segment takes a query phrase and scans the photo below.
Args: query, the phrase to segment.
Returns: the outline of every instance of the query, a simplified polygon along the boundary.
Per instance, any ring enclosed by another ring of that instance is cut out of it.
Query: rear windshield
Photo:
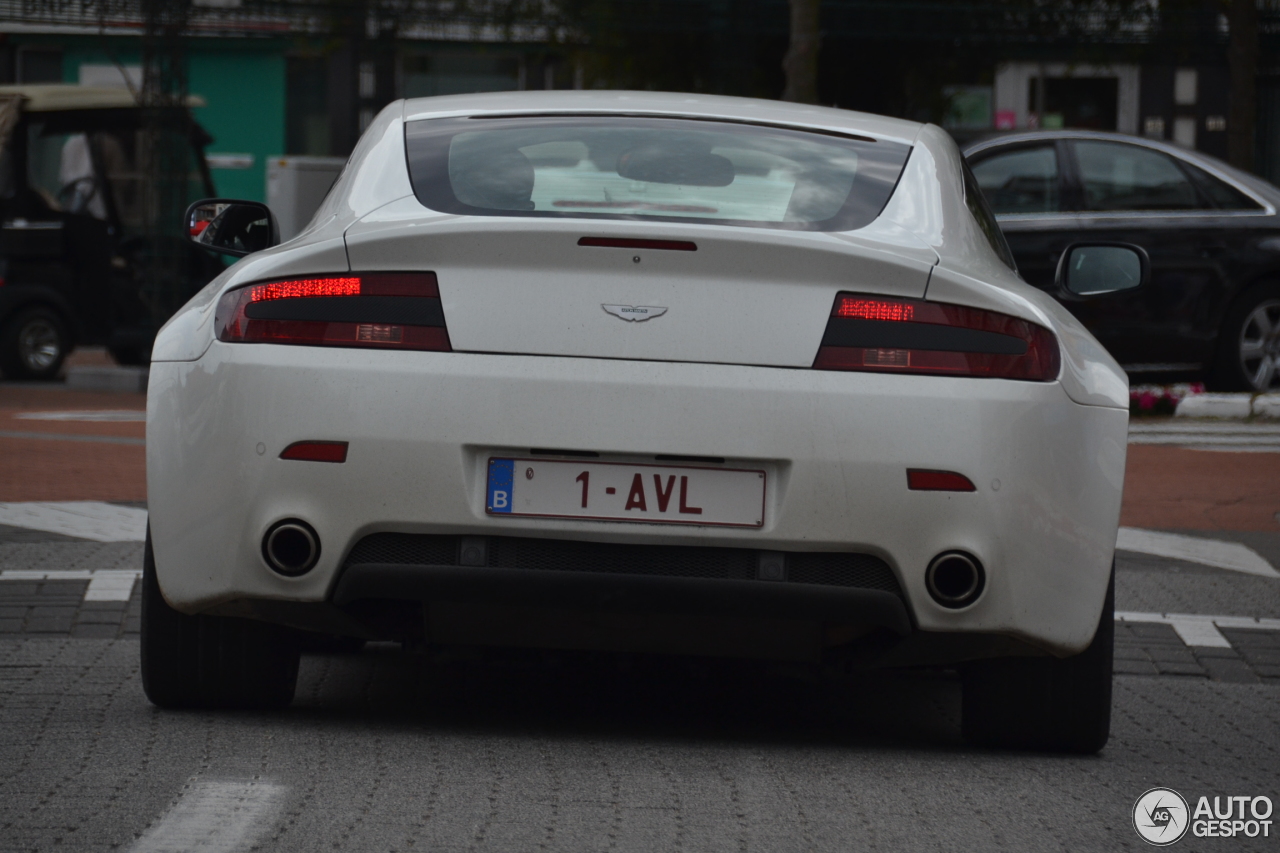
[[[609,116],[528,116],[524,117],[428,119],[407,123],[406,136],[409,170],[415,194],[425,206],[441,212],[480,215],[677,221],[817,231],[846,231],[866,226],[880,213],[894,188],[911,148],[894,142],[717,121]]]

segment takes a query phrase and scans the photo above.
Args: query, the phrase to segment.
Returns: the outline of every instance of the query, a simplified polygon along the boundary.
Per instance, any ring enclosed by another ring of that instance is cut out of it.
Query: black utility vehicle
[[[154,152],[165,147],[148,143],[141,110],[128,90],[55,85],[0,86],[0,371],[8,378],[49,379],[56,376],[67,353],[77,344],[105,344],[120,363],[147,363],[158,317],[156,285],[145,286],[145,275],[157,252],[181,252],[179,280],[159,284],[176,292],[162,295],[175,308],[220,270],[221,262],[180,239],[157,240],[148,224],[161,208],[156,201]],[[179,143],[189,165],[185,201],[215,194],[202,150],[210,138],[193,121],[184,121],[191,134]]]
[[[1205,155],[1162,142],[1111,133],[1066,130],[1018,133],[975,142],[964,153],[1006,237],[1025,281],[1055,294],[1092,332],[1132,376],[1155,380],[1206,379],[1215,390],[1263,391],[1280,383],[1280,189]],[[1142,246],[1150,256],[1151,282],[1142,288],[1083,298],[1057,289],[1054,276],[1065,247],[1079,241],[1111,241]]]

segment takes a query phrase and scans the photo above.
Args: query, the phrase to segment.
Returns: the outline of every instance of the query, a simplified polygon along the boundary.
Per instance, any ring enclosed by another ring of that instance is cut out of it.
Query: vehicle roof
[[[990,135],[962,146],[962,150],[966,157],[981,150],[998,145],[1056,139],[1091,139],[1120,142],[1153,148],[1175,156],[1196,160],[1202,159],[1216,161],[1211,155],[1164,140],[1124,133],[1075,129],[1056,129],[1052,130],[1030,130]]]
[[[1236,168],[1211,155],[1163,140],[1123,133],[1085,130],[1056,129],[1019,131],[988,136],[961,147],[966,158],[987,149],[1000,145],[1059,139],[1092,139],[1121,142],[1150,148],[1193,163],[1207,171],[1263,198],[1257,199],[1267,206],[1280,206],[1280,189],[1259,177]]]
[[[24,99],[23,112],[47,112],[72,110],[138,108],[137,101],[130,90],[122,88],[82,86],[75,84],[20,84],[16,85],[0,85],[0,96],[17,95]],[[189,95],[186,100],[187,107],[202,107],[208,104],[201,96]]]
[[[917,122],[840,109],[772,100],[683,93],[599,90],[552,90],[543,91],[499,92],[409,99],[405,101],[403,117],[405,121],[448,116],[510,114],[543,114],[553,112],[650,115],[724,119],[743,122],[811,128],[869,136],[911,145],[924,125]]]

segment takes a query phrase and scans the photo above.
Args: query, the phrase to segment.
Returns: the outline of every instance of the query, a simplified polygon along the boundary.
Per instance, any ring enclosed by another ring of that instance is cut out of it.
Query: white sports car
[[[860,666],[957,665],[964,678],[963,730],[977,743],[1096,752],[1107,740],[1110,711],[1113,561],[1125,463],[1128,387],[1122,370],[1054,298],[1025,284],[952,139],[938,127],[833,109],[733,98],[622,92],[533,92],[396,101],[375,118],[307,230],[280,246],[262,205],[213,199],[193,206],[187,225],[200,245],[246,256],[174,315],[155,340],[148,398],[147,454],[150,524],[144,578],[141,664],[148,697],[161,707],[272,706],[292,701],[302,631],[423,646],[463,644],[715,655]],[[1141,284],[1147,268],[1140,249],[1080,244],[1064,254],[1057,286],[1081,299]]]

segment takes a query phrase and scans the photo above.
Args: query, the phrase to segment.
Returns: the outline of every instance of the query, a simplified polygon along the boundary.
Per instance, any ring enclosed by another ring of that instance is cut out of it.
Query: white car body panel
[[[837,291],[868,290],[918,299],[924,295],[932,263],[923,259],[898,257],[882,243],[868,245],[826,234],[759,231],[723,226],[635,222],[451,217],[444,222],[404,216],[406,207],[422,205],[410,198],[378,209],[348,229],[347,241],[352,268],[362,271],[428,269],[436,272],[454,350],[469,351],[810,367]],[[641,233],[647,238],[694,241],[697,252],[578,247],[579,237],[634,237]],[[603,304],[667,307],[666,315],[642,324],[620,323],[606,315]]]
[[[932,126],[804,105],[658,93],[549,92],[432,98],[392,104],[376,117],[311,225],[290,243],[245,258],[209,285],[171,320],[156,339],[148,400],[147,456],[152,537],[161,589],[171,605],[189,614],[241,599],[322,602],[330,594],[346,551],[362,536],[376,531],[520,536],[807,551],[855,551],[879,556],[893,568],[919,630],[1007,635],[1060,655],[1079,652],[1092,637],[1110,576],[1123,485],[1128,398],[1125,374],[1074,318],[999,262],[958,194],[961,160],[951,138]],[[472,217],[432,212],[415,199],[405,163],[404,122],[436,116],[569,111],[717,117],[861,134],[915,146],[882,215],[857,232],[827,233],[649,221]],[[651,461],[654,454],[724,457],[726,464],[767,470],[766,524],[759,530],[491,517],[484,513],[484,467],[489,454],[524,455],[532,447],[593,450],[605,461]],[[836,294],[844,290],[958,303],[1019,316],[1053,330],[1061,346],[1063,370],[1057,383],[810,370]],[[218,295],[248,282],[299,274],[416,269],[436,271],[453,353],[217,343],[212,318]],[[924,591],[924,566],[949,548],[969,551],[987,567],[987,587],[979,601],[958,611],[942,608]],[[324,542],[319,564],[303,577],[287,578],[269,571],[259,548],[266,527],[290,516],[309,520]],[[960,471],[978,486],[975,493],[913,492],[904,487],[908,467]],[[340,465],[280,460],[283,447],[306,439],[350,441],[350,456]],[[693,240],[696,253],[579,247],[580,236]],[[633,324],[606,313],[602,304],[665,306],[665,315]]]
[[[804,550],[849,550],[882,555],[897,571],[921,629],[1005,632],[1063,651],[1078,651],[1090,640],[1109,576],[1122,490],[1127,412],[1075,404],[1054,384],[616,360],[351,350],[216,343],[199,363],[155,365],[150,380],[147,440],[151,510],[153,543],[166,597],[176,607],[193,612],[242,596],[322,602],[348,549],[361,536],[381,530],[536,536]],[[764,467],[769,474],[765,527],[760,531],[485,516],[483,467],[489,455],[524,455],[530,447],[597,448],[608,462],[670,454],[723,456],[732,467]],[[948,611],[931,602],[923,587],[923,568],[936,553],[957,547],[978,555],[988,568],[988,591],[964,611]],[[267,571],[258,548],[262,530],[289,516],[310,520],[324,540],[320,564],[303,578],[285,578]],[[906,491],[908,466],[961,471],[980,487],[973,495]],[[338,438],[352,442],[344,465],[290,462],[277,457],[294,440]]]

